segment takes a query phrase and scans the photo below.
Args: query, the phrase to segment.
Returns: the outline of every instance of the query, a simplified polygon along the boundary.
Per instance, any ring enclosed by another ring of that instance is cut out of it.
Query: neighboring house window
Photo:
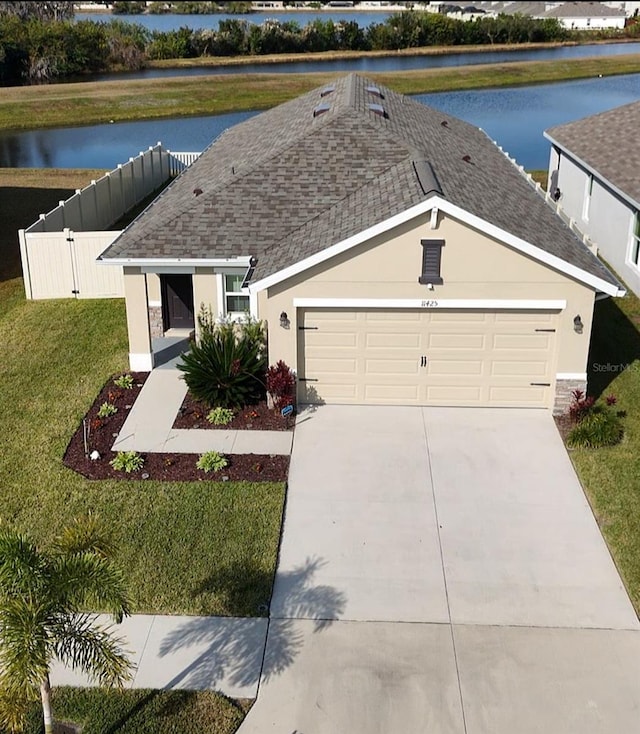
[[[592,194],[593,188],[593,180],[594,180],[592,175],[588,175],[585,187],[585,192],[582,217],[584,221],[588,221]]]
[[[635,214],[631,239],[631,261],[636,267],[640,268],[640,212],[636,212]]]
[[[418,280],[420,284],[442,284],[443,280],[441,276],[441,261],[442,249],[445,243],[444,240],[426,240],[420,240],[423,248],[422,265],[422,272]]]
[[[227,316],[235,317],[248,315],[250,311],[250,301],[247,288],[242,288],[244,274],[224,274],[225,306],[225,311]]]

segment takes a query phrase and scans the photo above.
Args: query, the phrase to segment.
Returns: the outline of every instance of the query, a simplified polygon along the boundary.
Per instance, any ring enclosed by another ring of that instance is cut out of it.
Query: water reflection
[[[526,168],[547,168],[549,145],[542,134],[546,128],[640,99],[640,74],[533,86],[419,95],[415,99],[454,115],[482,128]],[[252,116],[256,112],[244,112],[224,115],[97,125],[84,127],[9,133],[0,133],[0,167],[47,167],[112,168],[160,140],[169,149],[177,151],[202,150],[225,129]]]

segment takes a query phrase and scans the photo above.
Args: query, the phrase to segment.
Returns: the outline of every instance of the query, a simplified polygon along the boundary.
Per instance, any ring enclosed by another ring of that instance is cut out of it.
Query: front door
[[[172,328],[191,329],[195,326],[194,311],[193,284],[191,275],[162,275],[161,279],[162,285],[162,309],[164,330],[166,331]]]

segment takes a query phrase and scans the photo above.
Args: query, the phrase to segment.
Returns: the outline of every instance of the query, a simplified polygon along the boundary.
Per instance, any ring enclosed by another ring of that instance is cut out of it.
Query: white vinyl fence
[[[96,262],[97,258],[117,237],[122,230],[107,230],[120,218],[156,190],[187,167],[198,157],[199,153],[170,153],[159,143],[79,190],[47,214],[41,214],[39,219],[27,229],[18,231],[26,299],[67,298],[105,298],[124,296],[122,269],[116,266],[104,266]]]

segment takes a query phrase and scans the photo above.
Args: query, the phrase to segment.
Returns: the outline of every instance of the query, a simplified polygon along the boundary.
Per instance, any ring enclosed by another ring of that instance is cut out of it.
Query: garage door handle
[[[551,384],[550,383],[542,382],[531,382],[530,385],[533,386],[549,386],[550,388]]]
[[[538,332],[544,332],[555,333],[556,331],[556,329],[548,328],[536,328],[535,331]]]
[[[300,382],[316,382],[319,380],[316,378],[311,378],[299,377],[298,380]]]
[[[318,327],[316,326],[299,326],[298,329],[301,330],[318,330]]]

